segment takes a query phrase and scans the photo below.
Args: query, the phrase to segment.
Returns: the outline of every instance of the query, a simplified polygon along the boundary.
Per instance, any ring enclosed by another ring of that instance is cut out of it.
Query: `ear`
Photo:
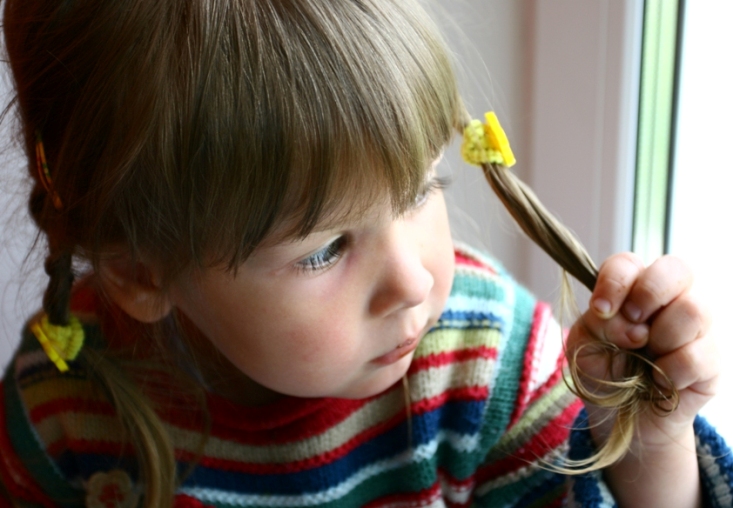
[[[126,313],[137,321],[148,323],[156,322],[169,314],[172,308],[172,304],[166,293],[162,290],[160,273],[152,266],[144,262],[133,262],[128,255],[124,254],[100,261],[98,276],[103,288],[107,295]]]

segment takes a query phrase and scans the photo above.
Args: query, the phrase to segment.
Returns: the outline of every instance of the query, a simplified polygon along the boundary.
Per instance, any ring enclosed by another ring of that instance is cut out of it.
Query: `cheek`
[[[272,389],[292,393],[300,388],[318,390],[318,385],[326,383],[333,384],[346,374],[342,371],[355,367],[355,359],[359,356],[358,341],[353,340],[357,333],[352,317],[344,310],[310,297],[310,305],[292,306],[287,299],[280,301],[280,306],[273,310],[261,308],[250,313],[249,325],[239,333],[235,344],[228,344],[224,353],[243,373]]]
[[[455,256],[445,203],[442,197],[437,202],[425,229],[429,232],[427,239],[429,246],[427,250],[430,254],[431,271],[435,279],[435,294],[445,300],[448,296],[452,285],[454,274]]]

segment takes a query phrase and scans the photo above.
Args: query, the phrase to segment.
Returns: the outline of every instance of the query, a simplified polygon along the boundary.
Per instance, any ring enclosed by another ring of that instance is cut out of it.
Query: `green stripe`
[[[532,327],[535,303],[534,299],[523,287],[515,286],[514,318],[511,333],[500,353],[496,382],[489,396],[482,435],[483,457],[493,447],[506,430],[515,405],[529,333]]]
[[[5,377],[3,385],[6,402],[7,419],[6,426],[11,441],[18,456],[42,491],[51,497],[58,506],[71,508],[77,506],[84,495],[83,491],[78,490],[71,487],[49,458],[35,434],[31,429],[32,425],[18,392],[14,377],[9,369]]]
[[[539,487],[551,477],[557,474],[544,469],[539,469],[531,476],[526,478],[522,478],[517,481],[490,491],[486,494],[476,499],[476,506],[486,507],[507,506],[515,506],[518,500],[528,494],[532,490]],[[528,508],[539,508],[547,506],[550,502],[561,498],[565,495],[566,487],[564,481],[530,504],[521,506]]]
[[[458,273],[454,278],[451,295],[456,296],[460,295],[488,300],[495,300],[499,302],[504,302],[506,290],[503,284],[499,284],[495,277],[485,279]]]

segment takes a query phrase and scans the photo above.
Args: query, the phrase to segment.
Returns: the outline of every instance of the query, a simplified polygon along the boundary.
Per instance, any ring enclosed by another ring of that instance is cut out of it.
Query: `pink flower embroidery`
[[[87,494],[86,499],[86,508],[136,508],[139,495],[133,488],[133,484],[127,473],[121,470],[113,470],[108,472],[99,472],[90,477],[86,485]]]

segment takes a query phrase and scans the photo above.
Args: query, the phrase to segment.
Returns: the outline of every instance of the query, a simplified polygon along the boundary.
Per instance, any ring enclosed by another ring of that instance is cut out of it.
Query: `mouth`
[[[393,364],[400,360],[414,351],[419,344],[421,338],[418,337],[414,338],[410,338],[399,345],[392,351],[373,360],[373,363],[384,366]]]

